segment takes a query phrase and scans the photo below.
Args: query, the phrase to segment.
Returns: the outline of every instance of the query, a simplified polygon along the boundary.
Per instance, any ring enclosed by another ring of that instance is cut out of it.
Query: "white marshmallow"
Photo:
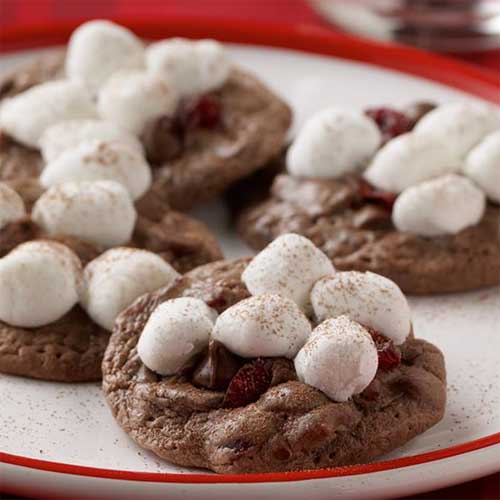
[[[239,302],[226,310],[217,318],[213,332],[213,338],[224,344],[227,349],[240,356],[250,358],[262,356],[267,357],[282,357],[293,358],[305,342],[311,332],[311,326],[305,315],[292,300],[281,296],[268,293],[248,298]]]
[[[436,140],[447,144],[461,158],[485,136],[489,133],[500,128],[500,115],[490,107],[485,105],[456,102],[439,106],[425,115],[417,124],[414,130],[416,134],[424,134],[433,136]]]
[[[73,32],[69,41],[66,59],[66,75],[71,79],[82,81],[93,91],[97,90],[112,74],[120,70],[142,69],[145,65],[143,44],[132,32],[123,27],[108,21],[94,20],[83,24]]]
[[[476,183],[480,187],[493,202],[500,203],[500,130],[488,135],[476,146],[470,151],[465,160],[464,173]]]
[[[51,187],[37,200],[32,211],[32,219],[50,235],[59,234],[74,236],[83,240],[105,248],[122,245],[130,241],[137,215],[135,208],[128,192],[121,184],[111,181],[96,181],[98,182],[65,183]]]
[[[329,108],[315,115],[308,120],[289,149],[287,155],[287,169],[293,175],[302,177],[335,178],[347,172],[356,170],[365,164],[377,150],[381,142],[381,133],[373,120],[361,113],[333,108]]]
[[[143,72],[138,71],[134,72],[123,72],[115,73],[99,91],[97,108],[102,117],[137,135],[141,134],[148,122],[162,115],[172,115],[177,107],[178,100],[177,95],[172,87],[159,77]]]
[[[310,306],[309,295],[313,284],[320,278],[335,272],[333,265],[326,255],[317,248],[311,241],[304,237],[296,234],[286,234],[277,238],[253,258],[242,274],[242,280],[252,295],[267,293],[277,294],[293,299],[302,309],[306,309]]]
[[[54,322],[66,314],[78,302],[78,290],[81,280],[81,263],[77,256],[67,247],[59,243],[42,241],[33,241],[18,246],[6,256],[0,260],[0,319],[11,325],[21,327],[38,327]]]
[[[448,175],[439,178],[424,182],[416,186],[406,189],[397,198],[392,211],[392,219],[395,226],[399,231],[412,233],[424,236],[436,236],[457,233],[469,226],[477,224],[483,217],[486,202],[484,193],[473,184],[469,179],[456,175]]]
[[[51,126],[61,121],[66,120],[96,118],[96,110],[89,93],[81,83],[63,80],[44,83],[33,87],[5,101],[0,108],[0,128],[17,141],[29,147],[38,148],[40,139],[44,131]]]
[[[25,209],[24,202],[17,192],[4,183],[0,182],[0,230],[8,224],[21,218],[26,214]]]
[[[396,345],[402,344],[408,336],[411,326],[411,315],[408,303],[403,293],[395,283],[385,277],[369,272],[340,272],[318,280],[311,291],[311,300],[316,318],[321,322],[328,318],[334,318],[344,315],[361,324],[374,329],[394,341]]]
[[[207,306],[202,300],[188,297],[183,297],[166,301],[161,304],[153,311],[142,332],[137,345],[137,351],[143,363],[150,369],[162,375],[172,375],[176,373],[191,359],[208,345],[210,335],[213,329],[216,312]]]
[[[114,322],[119,313],[130,305],[141,295],[171,284],[179,274],[173,268],[156,254],[143,250],[121,247],[108,250],[89,263],[84,270],[84,284],[80,300],[82,305],[92,319],[98,324],[107,330],[111,330]]]
[[[101,120],[68,120],[56,124],[48,128],[43,134],[40,140],[41,153],[46,163],[54,160],[63,153],[78,146],[82,143],[96,140],[100,140],[106,142],[119,142],[127,144],[136,149],[141,155],[144,152],[142,144],[133,134],[113,123]]]
[[[180,38],[172,38],[152,44],[146,49],[146,64],[150,72],[171,83],[180,95],[185,96],[207,92],[222,86],[228,78],[230,70],[230,63],[222,45],[214,40],[208,40],[192,41]]]
[[[95,141],[83,142],[74,148],[63,153],[54,160],[46,165],[40,176],[40,183],[46,188],[64,182],[74,182],[104,180],[109,180],[118,182],[125,186],[134,200],[142,196],[150,187],[152,180],[151,170],[144,157],[128,144],[116,142]]]
[[[446,142],[441,141],[433,136],[413,133],[405,133],[391,140],[380,149],[365,172],[364,177],[372,184],[378,188],[388,191],[398,193],[409,187],[426,180],[459,170],[462,162],[452,152]]]
[[[296,371],[299,380],[322,391],[331,399],[338,402],[344,402],[354,395],[363,391],[371,382],[375,376],[378,368],[378,354],[374,343],[368,331],[361,325],[346,316],[341,316],[334,319],[328,319],[314,329],[309,339],[297,355],[294,361]]]

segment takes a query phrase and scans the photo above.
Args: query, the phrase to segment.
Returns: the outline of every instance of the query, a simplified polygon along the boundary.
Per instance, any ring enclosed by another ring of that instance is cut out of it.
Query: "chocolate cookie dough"
[[[143,296],[119,316],[103,361],[103,388],[113,414],[121,426],[138,444],[179,465],[201,467],[222,473],[242,473],[315,469],[366,462],[401,445],[438,422],[443,417],[446,395],[445,369],[442,355],[436,347],[411,335],[401,347],[402,363],[390,371],[379,370],[376,377],[364,392],[345,403],[335,403],[318,390],[297,381],[293,363],[283,358],[262,358],[256,363],[267,370],[269,388],[254,402],[243,406],[234,404],[234,393],[230,402],[223,390],[203,388],[207,380],[224,380],[223,373],[213,377],[203,376],[205,364],[199,366],[192,375],[188,366],[183,374],[167,377],[159,376],[144,366],[137,353],[136,345],[146,322],[156,306],[168,299],[184,296],[200,298],[220,312],[250,295],[241,280],[241,274],[249,260],[212,262],[183,276],[171,287]],[[232,359],[228,369],[233,370]]]
[[[242,210],[238,217],[238,230],[242,237],[253,249],[260,250],[280,234],[293,232],[303,235],[310,239],[330,257],[335,267],[340,270],[371,271],[386,276],[394,281],[406,292],[412,294],[426,294],[464,291],[486,286],[500,284],[500,246],[498,242],[498,231],[500,216],[500,207],[489,202],[482,220],[475,226],[469,227],[455,235],[428,238],[397,231],[391,221],[391,199],[384,199],[384,193],[372,196],[364,190],[360,180],[356,175],[348,175],[338,179],[305,179],[283,174],[274,179],[267,199],[254,203]]]
[[[291,121],[291,112],[288,106],[252,75],[239,69],[234,69],[221,89],[204,96],[217,104],[219,116],[216,126],[204,127],[185,127],[180,135],[169,128],[163,133],[164,120],[151,125],[144,139],[148,155],[153,162],[154,179],[152,189],[143,196],[149,197],[151,192],[167,199],[171,207],[182,210],[188,209],[198,202],[213,198],[232,183],[257,170],[278,154],[284,144],[285,136]],[[64,51],[59,50],[47,54],[7,74],[0,78],[0,99],[14,95],[36,84],[63,76]],[[3,135],[0,138],[0,180],[4,181],[22,178],[36,178],[44,164],[38,152],[22,146]]]

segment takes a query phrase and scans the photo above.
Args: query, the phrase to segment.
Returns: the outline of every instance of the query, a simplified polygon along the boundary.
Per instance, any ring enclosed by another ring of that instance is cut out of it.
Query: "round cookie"
[[[224,390],[210,390],[193,384],[192,367],[177,376],[161,376],[146,368],[137,354],[137,342],[146,323],[155,308],[166,300],[179,297],[195,297],[221,312],[250,295],[240,277],[248,263],[247,259],[235,261],[223,261],[202,266],[179,278],[172,286],[143,296],[119,316],[107,348],[103,364],[103,389],[114,416],[120,425],[138,444],[179,465],[208,468],[221,473],[244,473],[314,469],[366,462],[401,445],[439,421],[443,415],[446,397],[444,361],[439,349],[410,335],[401,347],[402,363],[391,371],[379,371],[367,389],[346,403],[335,403],[313,387],[297,381],[293,362],[283,358],[261,358],[255,362],[268,376],[269,387],[254,403],[229,407]],[[230,370],[234,370],[235,357],[217,359]]]
[[[298,178],[282,173],[273,180],[267,199],[252,204],[239,212],[237,224],[239,233],[252,248],[260,250],[281,234],[293,232],[303,235],[310,239],[328,255],[337,269],[348,270],[371,271],[386,276],[396,282],[408,294],[425,294],[464,291],[486,286],[500,284],[500,247],[498,243],[498,222],[500,218],[500,206],[488,203],[483,217],[479,224],[467,228],[456,234],[429,238],[398,231],[393,225],[391,218],[390,200],[384,200],[385,195],[367,190],[359,175],[349,174],[337,179],[314,179]]]
[[[148,155],[154,157],[153,166],[154,179],[152,188],[142,198],[158,195],[167,199],[171,207],[182,210],[188,209],[198,202],[213,198],[234,182],[257,170],[278,154],[284,144],[285,136],[291,121],[291,112],[287,105],[251,74],[237,68],[232,70],[226,83],[219,89],[206,95],[219,104],[221,111],[221,123],[213,128],[188,128],[183,132],[182,145],[179,153],[167,161],[161,161],[162,143],[151,130],[145,138]],[[0,99],[14,95],[34,85],[63,76],[64,51],[59,50],[51,52],[0,77]],[[0,180],[6,181],[16,179],[37,178],[43,166],[42,159],[38,152],[23,146],[1,134],[0,139]]]

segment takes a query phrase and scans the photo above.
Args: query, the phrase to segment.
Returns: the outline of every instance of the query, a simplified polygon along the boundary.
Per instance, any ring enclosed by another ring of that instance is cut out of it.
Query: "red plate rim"
[[[278,23],[179,17],[166,20],[157,20],[114,18],[113,20],[131,28],[139,35],[150,38],[159,38],[169,36],[183,36],[191,38],[213,37],[226,42],[279,47],[347,59],[384,67],[432,80],[475,95],[489,101],[500,104],[500,82],[496,74],[464,63],[408,47],[365,40],[343,34],[332,32],[324,28],[305,24],[289,25]],[[374,463],[310,471],[252,474],[192,474],[139,472],[89,467],[36,459],[0,452],[0,462],[39,470],[98,478],[152,482],[179,483],[241,483],[280,482],[359,475],[402,468],[449,458],[500,444],[500,432],[479,439],[442,449],[407,457]],[[78,22],[55,22],[49,27],[41,24],[4,29],[0,36],[0,52],[53,45],[65,42]]]

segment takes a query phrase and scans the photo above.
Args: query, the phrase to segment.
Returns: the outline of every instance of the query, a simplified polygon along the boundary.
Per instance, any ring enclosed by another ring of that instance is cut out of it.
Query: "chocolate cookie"
[[[285,233],[294,232],[305,236],[310,239],[330,257],[335,267],[340,270],[367,270],[386,276],[394,281],[407,293],[422,294],[464,291],[500,283],[500,246],[498,242],[498,222],[500,218],[500,208],[490,202],[480,223],[453,235],[428,238],[398,231],[394,227],[391,220],[391,203],[395,200],[386,193],[377,192],[367,188],[356,175],[348,175],[338,179],[328,180],[296,178],[283,173],[274,179],[267,199],[253,204],[242,211],[238,217],[238,231],[246,242],[254,249],[261,249],[278,236]]]
[[[257,170],[278,154],[282,147],[291,119],[291,112],[288,106],[252,75],[239,69],[234,69],[222,88],[203,97],[210,105],[210,127],[192,125],[198,120],[197,113],[203,113],[203,102],[201,108],[191,109],[189,103],[185,103],[181,117],[176,117],[173,124],[169,118],[161,119],[151,125],[143,136],[146,150],[154,168],[154,179],[152,189],[143,196],[149,197],[151,192],[167,199],[173,208],[184,210],[188,209],[198,202],[213,198],[233,182]],[[34,85],[63,75],[64,51],[54,51],[0,78],[0,99],[14,95]],[[37,177],[43,165],[42,160],[38,152],[22,146],[3,135],[0,139],[0,180]]]
[[[314,469],[366,462],[401,445],[438,422],[443,416],[446,396],[444,363],[442,355],[436,347],[411,335],[401,347],[402,362],[390,371],[379,370],[374,380],[364,392],[345,403],[336,403],[314,388],[298,381],[292,362],[283,358],[261,358],[245,365],[247,371],[258,370],[267,378],[266,386],[250,404],[235,404],[235,393],[229,402],[227,391],[202,388],[207,377],[200,376],[200,364],[193,375],[193,366],[180,375],[165,377],[156,374],[144,366],[137,353],[136,345],[146,322],[154,309],[165,300],[183,296],[200,298],[220,312],[250,295],[241,280],[241,274],[249,260],[226,261],[205,265],[183,276],[171,287],[143,296],[119,316],[105,354],[103,365],[103,387],[107,400],[118,423],[138,444],[179,465],[209,468],[220,473],[242,473]],[[222,373],[214,374],[223,381],[224,370],[234,372],[232,363],[219,356]],[[246,389],[257,390],[259,383],[250,379]]]

